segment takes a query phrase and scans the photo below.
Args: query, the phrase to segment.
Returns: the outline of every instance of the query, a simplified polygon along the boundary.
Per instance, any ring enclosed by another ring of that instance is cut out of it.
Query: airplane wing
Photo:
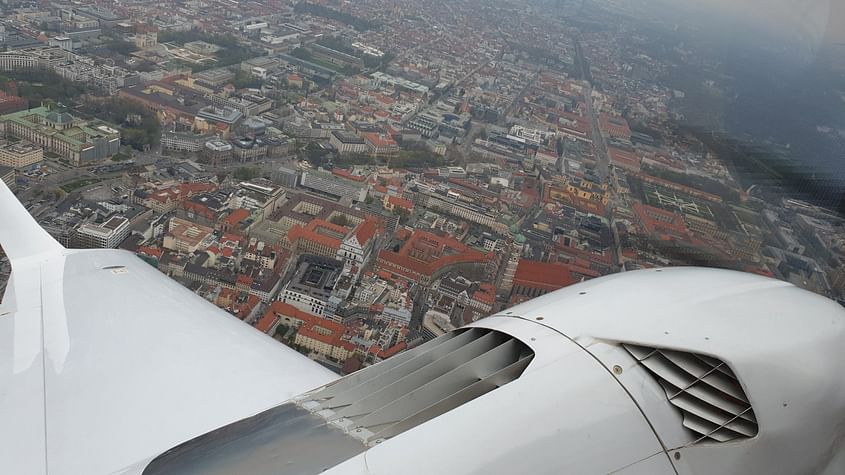
[[[187,474],[312,475],[562,473],[644,475],[782,473],[845,474],[845,391],[839,374],[845,355],[845,311],[837,303],[780,281],[732,271],[687,268],[653,269],[611,275],[566,287],[456,330],[341,379],[207,303],[129,253],[111,250],[67,250],[53,242],[19,205],[6,187],[0,184],[0,240],[12,260],[12,277],[0,313],[0,474]]]
[[[294,396],[336,379],[337,375],[252,328],[199,297],[128,252],[116,250],[73,250],[63,248],[37,224],[5,185],[0,182],[0,242],[12,265],[12,277],[0,309],[0,448],[0,473],[94,474],[114,472],[196,436],[280,404]]]

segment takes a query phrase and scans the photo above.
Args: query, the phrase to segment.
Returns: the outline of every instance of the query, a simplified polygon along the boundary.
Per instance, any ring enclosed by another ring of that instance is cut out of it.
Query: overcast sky
[[[827,25],[827,34],[826,39],[831,42],[845,43],[845,3],[841,0],[834,0],[830,2],[830,19]]]
[[[661,0],[665,6],[683,5],[693,10],[705,10],[711,13],[721,13],[731,18],[731,23],[741,24],[747,22],[761,26],[784,37],[799,40],[815,51],[825,43],[845,43],[845,0]]]

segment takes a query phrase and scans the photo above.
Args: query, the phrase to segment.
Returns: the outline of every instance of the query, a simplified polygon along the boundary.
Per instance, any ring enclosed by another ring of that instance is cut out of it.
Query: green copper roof
[[[65,112],[56,112],[54,111],[47,114],[45,118],[48,121],[55,124],[65,124],[72,123],[74,119],[71,115]]]

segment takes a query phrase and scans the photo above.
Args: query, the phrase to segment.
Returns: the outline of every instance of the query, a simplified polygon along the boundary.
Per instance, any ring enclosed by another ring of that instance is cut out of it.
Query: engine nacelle
[[[490,473],[597,473],[654,474],[844,473],[845,385],[837,369],[845,357],[845,311],[836,303],[783,282],[743,273],[711,269],[672,268],[621,273],[572,286],[514,307],[298,397],[291,402],[187,442],[153,461],[143,473],[197,472],[373,474]]]

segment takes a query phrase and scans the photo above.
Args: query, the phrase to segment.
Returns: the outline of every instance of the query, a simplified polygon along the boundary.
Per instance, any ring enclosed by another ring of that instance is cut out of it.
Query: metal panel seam
[[[42,375],[42,402],[44,433],[43,431],[44,443],[44,464],[46,474],[50,474],[49,463],[48,436],[47,423],[47,389],[46,370],[45,339],[44,299],[43,276],[43,262],[38,264],[38,270],[39,276],[38,280],[39,284],[39,316],[41,321],[40,338],[42,358],[41,359],[42,363],[41,367]]]
[[[584,351],[601,366],[622,389],[637,408],[640,413],[657,439],[676,475],[678,475],[678,471],[669,455],[669,450],[636,399],[632,395],[628,390],[608,368],[591,352],[575,340],[557,329],[542,322],[534,320],[517,315],[495,315],[498,316],[517,318],[535,324],[543,326],[561,335]]]

